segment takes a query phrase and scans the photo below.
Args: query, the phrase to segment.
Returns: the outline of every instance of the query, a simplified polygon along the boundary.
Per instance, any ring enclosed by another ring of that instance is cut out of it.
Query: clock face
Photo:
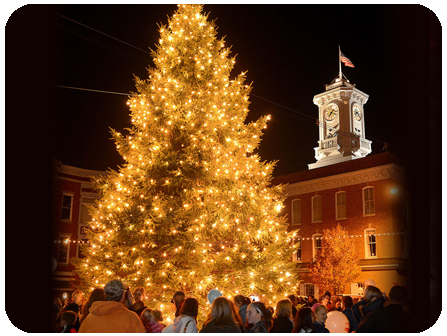
[[[354,118],[358,121],[360,121],[362,117],[362,114],[360,108],[356,103],[353,107],[353,112]]]
[[[330,121],[334,120],[338,112],[338,106],[334,104],[332,104],[328,106],[325,111],[324,116],[327,121]]]

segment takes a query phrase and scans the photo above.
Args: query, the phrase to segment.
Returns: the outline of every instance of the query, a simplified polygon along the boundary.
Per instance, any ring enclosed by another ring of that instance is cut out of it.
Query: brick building
[[[293,253],[292,260],[296,263],[301,282],[300,295],[313,294],[317,297],[328,289],[318,288],[313,284],[308,267],[320,247],[323,230],[333,228],[338,224],[348,231],[349,239],[353,239],[360,258],[361,274],[355,283],[347,284],[345,288],[346,293],[357,295],[362,293],[364,281],[372,278],[378,287],[387,293],[394,284],[407,284],[409,272],[408,265],[408,222],[404,164],[398,157],[388,152],[367,156],[371,151],[371,142],[365,138],[365,119],[364,106],[369,96],[359,90],[341,75],[327,86],[325,92],[314,96],[314,102],[319,108],[319,146],[315,148],[316,163],[309,164],[309,170],[278,177],[274,179],[273,184],[286,184],[285,190],[287,197],[284,211],[288,214],[289,230],[298,230],[297,239],[300,243],[300,248]]]
[[[69,263],[70,258],[77,257],[82,257],[80,247],[84,243],[88,243],[84,231],[86,224],[91,218],[87,210],[88,206],[98,198],[98,194],[93,190],[91,182],[92,177],[106,174],[106,172],[90,170],[65,165],[58,161],[55,168],[54,183],[54,208],[53,219],[55,226],[52,232],[53,238],[52,254],[53,266],[53,279],[52,287],[55,294],[59,295],[63,293],[69,294],[72,290],[70,282],[74,280],[72,271],[75,267]]]
[[[330,229],[339,224],[348,231],[349,239],[354,239],[360,259],[361,273],[356,283],[347,284],[345,292],[351,294],[359,294],[365,280],[373,279],[381,290],[388,291],[396,283],[403,285],[408,282],[408,231],[405,192],[405,172],[400,163],[399,158],[387,152],[360,159],[278,177],[274,179],[274,183],[288,184],[285,188],[287,195],[284,211],[288,214],[289,230],[298,230],[297,239],[301,241],[300,247],[292,256],[293,262],[297,263],[301,283],[300,295],[319,294],[326,289],[315,289],[307,267],[311,262],[321,243],[320,239],[324,229]]]

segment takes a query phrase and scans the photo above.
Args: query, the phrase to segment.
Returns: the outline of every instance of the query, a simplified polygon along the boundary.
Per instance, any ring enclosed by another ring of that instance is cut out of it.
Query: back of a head
[[[79,311],[79,305],[75,303],[71,303],[66,306],[65,310],[71,311],[75,313],[78,313]]]
[[[248,305],[252,302],[250,298],[248,297],[244,297],[244,300],[243,305]]]
[[[406,301],[408,297],[408,293],[406,289],[404,287],[400,286],[396,286],[392,287],[389,293],[390,302],[392,303],[405,304]]]
[[[153,310],[149,308],[145,308],[147,309],[144,309],[140,316],[141,321],[145,324],[150,321],[150,315],[152,314],[153,316]]]
[[[293,304],[296,298],[294,294],[291,294],[286,297],[293,303],[291,304]]]
[[[118,302],[120,301],[125,290],[123,283],[119,280],[115,279],[107,283],[104,288],[105,296],[105,300],[108,301],[114,301]]]
[[[244,301],[245,297],[243,295],[237,294],[239,295],[234,296],[234,302],[238,304],[243,304],[245,300]]]
[[[183,303],[181,308],[179,312],[180,314],[192,316],[194,317],[198,315],[198,307],[199,305],[197,299],[193,298],[187,298]]]
[[[91,292],[88,300],[87,303],[88,306],[91,306],[92,303],[98,301],[105,301],[105,293],[103,289],[101,288],[96,288]]]
[[[66,321],[67,325],[74,325],[75,322],[77,318],[77,316],[75,312],[68,310],[66,311],[64,311],[61,316],[61,319]]]
[[[283,300],[279,300],[276,305],[275,316],[278,317],[292,317],[292,303],[290,299],[281,299]]]
[[[353,300],[351,296],[343,296],[342,300],[344,305],[345,310],[346,309],[349,308],[353,306]]]
[[[314,330],[313,321],[313,319],[314,313],[310,307],[304,307],[299,310],[298,311],[295,317],[294,322],[294,328],[292,332],[297,333],[303,328],[305,329],[309,329]]]
[[[223,297],[217,297],[213,302],[211,308],[210,314],[206,324],[213,321],[213,326],[218,327],[224,327],[229,326],[236,327],[237,323],[234,317],[233,310],[230,302],[227,298]]]
[[[368,286],[365,290],[365,292],[363,298],[365,301],[369,302],[381,296],[382,294],[382,293],[379,288],[378,288],[374,286]]]
[[[156,322],[162,322],[163,320],[162,312],[160,310],[156,309],[154,309],[153,311],[152,309],[152,314]]]

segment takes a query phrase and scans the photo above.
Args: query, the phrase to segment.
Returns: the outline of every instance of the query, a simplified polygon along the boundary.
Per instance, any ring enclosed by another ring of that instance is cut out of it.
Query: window
[[[312,283],[300,283],[300,288],[299,292],[301,296],[307,296],[312,295],[314,298],[315,302],[318,302],[319,296],[319,290],[318,286],[317,286]]]
[[[346,207],[346,192],[342,191],[336,193],[336,219],[345,219],[347,218]]]
[[[301,261],[301,237],[296,237],[294,238],[293,239],[293,245],[297,244],[293,253],[292,258],[293,261]]]
[[[296,199],[292,201],[292,225],[300,225],[301,223],[301,201],[300,199]]]
[[[368,258],[373,258],[377,257],[376,230],[374,229],[369,229],[365,230],[365,257]]]
[[[73,195],[65,194],[63,194],[62,201],[62,208],[61,219],[71,221],[72,211]]]
[[[308,284],[304,284],[304,295],[307,296],[311,295],[313,296],[315,295],[315,291],[314,286],[313,284],[306,283]]]
[[[367,187],[363,189],[363,202],[364,216],[373,215],[375,214],[374,192],[374,187]]]
[[[59,238],[58,244],[59,244],[58,248],[58,252],[57,261],[60,263],[68,264],[70,245],[70,240],[71,236],[69,235],[60,235]]]
[[[314,259],[320,250],[321,250],[322,234],[316,233],[318,234],[314,234],[312,238],[313,238],[313,253]]]
[[[83,223],[89,223],[92,219],[91,215],[89,213],[89,208],[92,204],[93,205],[94,200],[89,198],[83,198],[82,200],[81,207],[80,222]]]
[[[313,197],[312,198],[312,222],[318,222],[322,221],[322,207],[321,196],[317,195]]]

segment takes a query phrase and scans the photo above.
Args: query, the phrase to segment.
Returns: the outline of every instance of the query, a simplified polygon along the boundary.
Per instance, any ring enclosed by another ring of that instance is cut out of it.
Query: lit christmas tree
[[[293,250],[291,243],[293,233],[286,233],[285,218],[278,215],[284,198],[280,186],[269,186],[274,163],[265,163],[253,152],[257,147],[269,116],[265,116],[254,122],[245,124],[249,104],[248,97],[251,87],[243,84],[245,78],[243,74],[229,81],[234,62],[222,39],[216,39],[216,26],[203,15],[201,5],[179,5],[178,11],[159,29],[161,36],[157,50],[153,53],[155,68],[149,69],[149,80],[136,79],[137,92],[129,100],[133,127],[126,136],[112,130],[117,149],[127,163],[95,183],[102,196],[93,209],[89,244],[83,247],[85,258],[76,260],[76,271],[80,278],[80,288],[88,292],[117,277],[132,287],[141,286],[148,292],[150,308],[162,309],[172,320],[169,309],[172,296],[178,289],[198,299],[203,309],[207,304],[207,294],[212,289],[219,289],[224,296],[231,298],[238,294],[257,294],[270,305],[296,291],[298,283],[290,257]]]
[[[358,265],[359,258],[355,248],[355,244],[353,239],[349,238],[347,231],[338,224],[337,227],[330,230],[324,230],[321,243],[321,248],[315,257],[315,259],[310,268],[313,280],[318,287],[324,291],[328,290],[333,294],[340,294],[344,293],[345,285],[350,282],[354,281],[360,273],[361,269]]]

